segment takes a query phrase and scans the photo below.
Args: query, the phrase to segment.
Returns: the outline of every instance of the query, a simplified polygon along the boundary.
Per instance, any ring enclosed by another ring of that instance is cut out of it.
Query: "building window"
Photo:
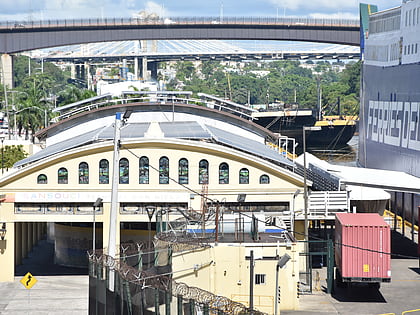
[[[68,184],[68,172],[66,168],[60,168],[58,171],[58,184]]]
[[[44,174],[40,174],[39,176],[38,174],[37,180],[37,184],[47,184],[47,176]]]
[[[249,170],[245,168],[242,168],[239,172],[239,183],[242,184],[249,184]]]
[[[188,184],[189,175],[189,171],[188,160],[184,158],[183,158],[179,160],[178,173],[179,177],[178,180],[180,184]]]
[[[101,159],[99,163],[99,184],[109,184],[109,164],[108,160],[105,159]]]
[[[139,184],[149,184],[149,159],[146,157],[144,156],[139,159]]]
[[[129,184],[129,162],[127,158],[121,158],[119,162],[119,183],[122,184]]]
[[[229,165],[226,163],[221,163],[219,166],[219,184],[229,184]]]
[[[161,157],[159,161],[159,184],[169,184],[169,159],[166,157]]]
[[[270,184],[270,179],[268,175],[264,174],[265,175],[261,175],[260,178],[259,183],[262,184]]]
[[[85,162],[81,162],[79,165],[79,173],[78,171],[79,177],[79,184],[89,184],[89,167],[87,163]]]
[[[266,274],[255,274],[255,285],[265,285],[266,283]]]
[[[199,163],[199,184],[208,184],[209,165],[207,160],[201,160]]]

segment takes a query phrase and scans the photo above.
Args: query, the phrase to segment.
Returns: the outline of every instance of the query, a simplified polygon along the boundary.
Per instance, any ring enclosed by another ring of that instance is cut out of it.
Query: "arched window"
[[[161,157],[159,161],[159,184],[169,184],[169,159],[166,157]]]
[[[60,168],[58,171],[58,184],[68,184],[68,172],[66,168]]]
[[[180,184],[188,184],[189,178],[189,169],[188,160],[185,158],[183,158],[179,160],[178,173],[179,177],[178,180]]]
[[[40,174],[39,176],[38,174],[37,180],[37,184],[47,184],[47,176],[44,174]]]
[[[209,168],[209,166],[208,161],[203,159],[199,163],[199,184],[208,184]]]
[[[270,177],[268,175],[264,174],[265,175],[261,175],[259,181],[260,184],[270,184]]]
[[[109,164],[108,160],[105,159],[101,159],[99,163],[99,184],[109,184]]]
[[[229,184],[229,165],[226,163],[221,163],[219,166],[219,184]]]
[[[129,184],[129,162],[127,158],[121,158],[119,162],[119,183],[122,184]]]
[[[149,159],[146,157],[144,156],[139,159],[139,184],[149,184]]]
[[[79,184],[89,184],[89,167],[87,163],[85,162],[81,162],[79,165],[79,170],[78,174],[79,178]]]
[[[249,184],[249,170],[246,168],[242,168],[239,172],[239,184]]]

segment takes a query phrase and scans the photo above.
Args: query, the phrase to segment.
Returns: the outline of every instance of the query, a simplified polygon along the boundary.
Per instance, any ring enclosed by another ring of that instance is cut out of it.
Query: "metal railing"
[[[75,19],[53,20],[42,20],[32,21],[28,20],[12,21],[4,21],[0,22],[0,29],[17,30],[47,28],[52,28],[91,27],[105,27],[128,26],[147,26],[154,25],[158,26],[181,25],[211,25],[215,27],[219,25],[271,25],[305,27],[309,26],[326,27],[360,27],[360,20],[352,19],[321,19],[301,17],[302,18],[276,17],[226,17],[222,18],[218,17],[174,17],[162,18],[158,17],[154,18],[135,18],[137,17],[127,18],[122,17],[120,18],[114,17],[112,18],[95,18]]]

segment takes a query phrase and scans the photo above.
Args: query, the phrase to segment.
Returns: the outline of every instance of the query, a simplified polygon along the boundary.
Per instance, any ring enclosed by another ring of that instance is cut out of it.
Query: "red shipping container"
[[[343,282],[363,282],[372,283],[389,282],[391,278],[391,262],[390,227],[378,213],[340,213],[336,214],[335,229],[335,252],[336,266],[340,273]]]

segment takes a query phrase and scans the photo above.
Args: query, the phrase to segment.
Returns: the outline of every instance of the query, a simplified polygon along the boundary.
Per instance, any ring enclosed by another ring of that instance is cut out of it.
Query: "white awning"
[[[377,188],[385,190],[420,194],[420,178],[408,174],[403,172],[384,170],[336,165],[331,164],[325,161],[321,160],[309,153],[306,153],[306,159],[308,165],[312,164],[322,169],[338,179],[339,179],[341,185],[342,184],[363,187]],[[303,165],[303,154],[296,159],[299,164]]]

